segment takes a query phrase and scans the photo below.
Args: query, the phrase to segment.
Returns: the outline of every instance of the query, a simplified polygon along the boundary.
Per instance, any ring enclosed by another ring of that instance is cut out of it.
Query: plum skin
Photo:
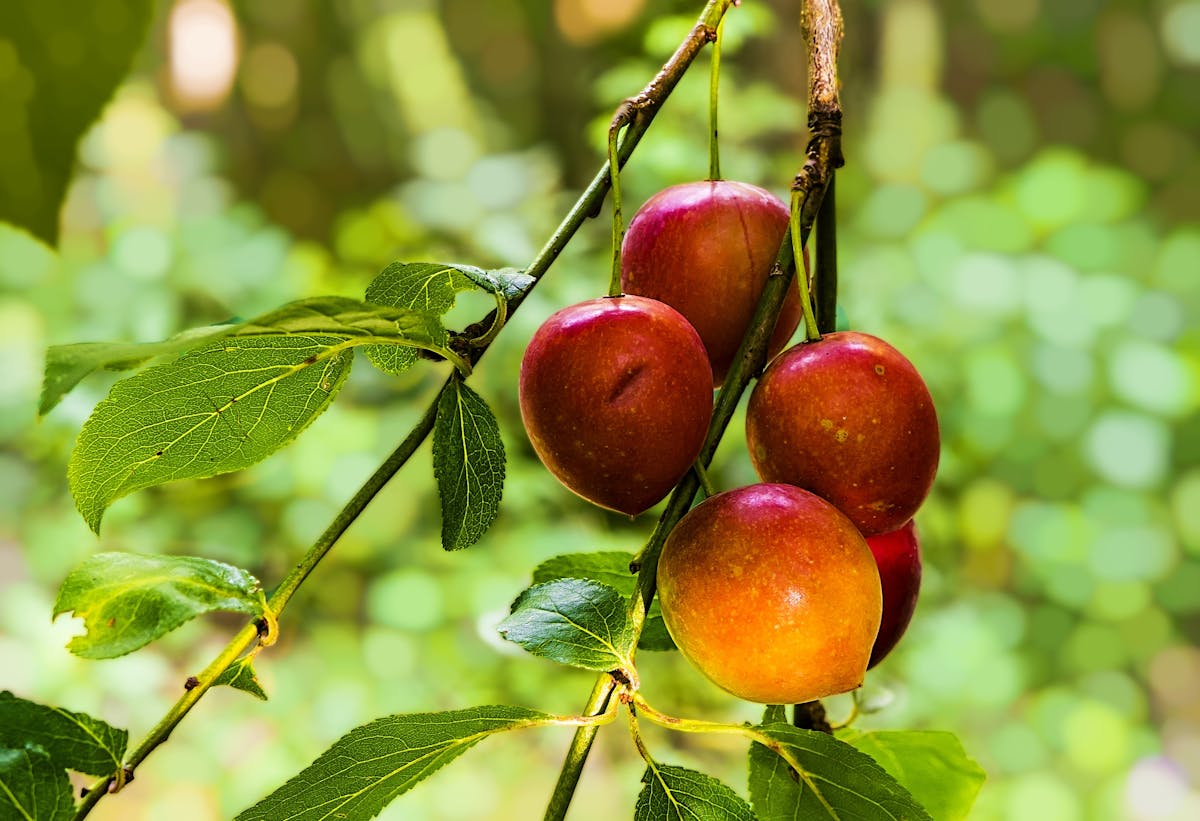
[[[636,295],[593,299],[558,310],[536,331],[524,354],[519,377],[519,403],[526,432],[541,461],[568,489],[599,506],[635,516],[661,500],[692,466],[704,441],[712,410],[712,377],[705,350],[695,330],[678,312],[664,303]]]
[[[708,352],[716,388],[721,385],[744,336],[789,223],[789,209],[781,200],[759,186],[719,179],[674,185],[657,193],[641,207],[630,222],[622,246],[622,287],[626,292],[660,300],[679,310],[696,328]],[[780,352],[797,328],[801,314],[798,285],[791,284],[768,346],[768,358]]]
[[[827,334],[818,341],[801,343],[784,352],[769,365],[752,391],[747,410],[746,435],[751,461],[764,482],[786,482],[810,490],[840,508],[867,537],[895,530],[911,519],[931,489],[940,454],[940,432],[932,397],[916,368],[894,347],[872,335],[850,331]]]
[[[882,594],[877,565],[863,537],[840,511],[810,492],[785,484],[757,484],[714,495],[689,512],[671,532],[660,555],[656,579],[664,620],[680,651],[712,682],[739,698],[762,703],[799,703],[852,690],[862,683],[881,620]]]
[[[883,597],[883,611],[880,629],[872,651],[868,669],[875,667],[890,653],[904,634],[912,618],[917,604],[922,574],[922,564],[918,538],[914,522],[910,521],[898,530],[866,538],[867,543],[874,556],[880,573]]]

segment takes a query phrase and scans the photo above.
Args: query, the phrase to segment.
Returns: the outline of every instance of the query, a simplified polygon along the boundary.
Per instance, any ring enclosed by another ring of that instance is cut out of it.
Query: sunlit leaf
[[[870,757],[825,733],[802,729],[780,722],[771,722],[758,727],[800,764],[799,780],[793,780],[790,766],[774,752],[764,747],[751,753],[750,794],[755,811],[762,821],[780,821],[787,819],[827,819],[833,821],[863,821],[930,821],[930,816],[909,792]],[[769,718],[778,718],[778,713],[767,712]]]
[[[98,532],[102,515],[111,502],[138,489],[180,479],[208,477],[252,466],[284,446],[326,409],[348,375],[353,355],[336,336],[282,336],[232,337],[191,352],[171,364],[152,367],[114,385],[107,398],[96,407],[80,433],[68,467],[68,480],[79,511],[92,529]]]
[[[72,389],[85,377],[98,369],[123,370],[137,368],[152,358],[179,353],[233,332],[239,326],[231,325],[215,325],[185,331],[167,340],[151,343],[80,343],[50,347],[47,352],[43,384],[38,413],[44,416]]]
[[[199,615],[217,610],[259,615],[262,609],[262,596],[258,580],[244,570],[204,558],[122,553],[100,553],[90,557],[72,570],[60,588],[53,612],[54,617],[70,611],[83,620],[88,633],[71,639],[67,648],[77,655],[88,658],[111,658],[136,650]]]
[[[263,701],[268,701],[268,695],[261,685],[254,670],[252,660],[248,658],[240,658],[224,670],[214,681],[214,685],[226,685],[249,694]]]
[[[637,588],[637,577],[628,570],[635,554],[618,551],[601,552],[566,554],[546,560],[536,567],[533,573],[533,583],[538,584],[561,578],[574,578],[589,579],[607,584],[621,593],[628,600]],[[651,605],[637,647],[646,650],[674,650],[676,647],[663,621],[659,603],[656,598]]]
[[[67,772],[54,762],[47,753],[35,746],[16,749],[0,748],[0,818],[27,821],[69,821],[74,815],[75,807]]]
[[[294,301],[247,322],[231,322],[186,330],[164,341],[145,343],[80,343],[50,347],[47,353],[39,413],[44,415],[87,375],[98,369],[125,370],[137,368],[153,359],[184,353],[229,336],[244,337],[291,335],[330,335],[352,344],[381,343],[373,346],[383,350],[404,350],[411,353],[420,347],[446,356],[447,333],[436,316],[409,309],[375,305],[343,297],[327,296]]]
[[[934,821],[957,821],[967,818],[986,777],[986,772],[966,753],[957,737],[953,733],[934,731],[874,731],[870,732],[848,732],[841,736],[842,740],[871,757],[921,802]]]
[[[627,614],[627,599],[612,587],[598,582],[580,579],[558,579],[528,588],[514,602],[511,614],[498,625],[501,635],[535,655],[580,668],[602,672],[631,667],[633,632]]]
[[[0,747],[19,749],[28,744],[36,744],[56,766],[98,776],[112,775],[119,769],[128,741],[128,732],[85,714],[27,701],[5,691],[0,693]]]
[[[407,263],[396,262],[387,266],[367,287],[364,298],[371,303],[415,310],[434,316],[441,316],[453,308],[458,293],[478,288],[495,295],[499,308],[523,294],[533,282],[533,278],[514,269],[486,270],[471,265],[427,262]],[[393,374],[401,373],[413,365],[418,357],[414,349],[372,346],[364,349],[368,359],[383,371]]]
[[[404,263],[396,262],[387,266],[368,286],[365,292],[366,301],[375,304],[416,310],[435,316],[441,316],[453,308],[458,293],[475,288],[475,280],[464,272],[468,270],[483,274],[482,269],[454,264],[430,263]],[[370,362],[388,374],[398,374],[412,366],[417,360],[417,351],[410,348],[369,346],[364,351]]]
[[[4,42],[0,86],[0,219],[19,225],[49,244],[57,243],[60,207],[76,160],[76,146],[82,134],[95,121],[132,64],[151,19],[155,5],[149,0],[113,0],[100,6],[83,6],[74,0],[3,0],[0,4],[0,41]]]
[[[443,547],[447,550],[461,549],[476,543],[485,534],[497,515],[502,495],[505,470],[505,454],[497,420],[485,401],[456,377],[448,381],[439,399],[433,437],[433,465],[441,502]]]
[[[257,804],[237,816],[237,821],[361,821],[375,817],[386,805],[487,736],[498,732],[553,723],[554,717],[528,709],[506,706],[484,706],[450,712],[398,715],[377,720],[350,731],[301,772]]]
[[[634,821],[757,821],[750,807],[732,788],[713,777],[696,771],[680,767],[654,764],[648,767],[641,778],[644,786],[638,797],[634,813]]]
[[[534,281],[533,277],[518,270],[512,269],[485,270],[464,265],[460,270],[479,287],[505,300],[510,301],[522,295],[530,288]]]

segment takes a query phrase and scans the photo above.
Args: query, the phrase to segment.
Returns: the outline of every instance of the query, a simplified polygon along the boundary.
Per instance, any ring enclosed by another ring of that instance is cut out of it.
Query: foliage
[[[59,235],[58,214],[66,192],[78,142],[127,73],[151,19],[152,0],[120,0],[90,14],[82,14],[71,0],[12,0],[0,7],[0,32],[3,36],[3,77],[0,81],[0,119],[7,124],[0,136],[0,219],[22,227],[51,244]]]
[[[54,606],[53,616],[69,612],[83,619],[87,634],[72,639],[68,647],[74,654],[87,658],[113,658],[140,648],[198,615],[219,610],[260,616],[264,609],[260,582],[245,570],[203,558],[119,553],[101,553],[90,557],[71,571],[64,580]]]
[[[954,727],[991,775],[972,817],[1116,817],[1123,806],[1146,806],[1146,782],[1185,794],[1195,727],[1183,718],[1193,693],[1200,477],[1196,475],[1196,253],[1193,73],[1163,8],[1097,10],[1093,17],[1068,4],[1026,20],[1000,3],[939,6],[941,25],[887,4],[854,5],[855,28],[886,33],[887,48],[846,44],[856,114],[847,117],[848,165],[839,177],[844,302],[856,327],[889,335],[925,372],[944,415],[944,468],[921,522],[927,553],[926,590],[910,636],[868,682],[866,699],[892,703],[861,726]],[[63,225],[62,254],[53,257],[25,237],[0,227],[0,277],[10,294],[1,306],[9,382],[0,412],[4,579],[0,619],[0,666],[11,689],[102,715],[167,704],[209,654],[196,651],[198,628],[182,628],[136,656],[63,672],[64,628],[28,614],[48,611],[65,570],[96,550],[61,487],[62,456],[111,376],[102,370],[139,355],[119,349],[34,427],[42,350],[73,339],[156,339],[314,293],[357,291],[393,258],[522,262],[533,254],[574,178],[552,152],[509,141],[479,76],[484,46],[464,42],[464,21],[422,17],[463,49],[426,66],[466,66],[459,91],[428,111],[384,82],[357,98],[341,87],[337,98],[353,111],[406,111],[399,192],[373,200],[327,197],[340,214],[322,243],[296,243],[228,188],[304,174],[304,161],[282,151],[254,156],[218,124],[214,140],[180,129],[171,110],[136,81],[122,90],[91,137]],[[168,746],[174,767],[212,785],[189,793],[150,766],[112,805],[131,818],[197,795],[213,816],[230,817],[285,780],[348,727],[397,710],[427,710],[451,680],[467,703],[535,702],[561,686],[553,666],[487,650],[494,624],[536,563],[573,551],[629,551],[634,528],[583,508],[540,477],[520,436],[509,384],[522,339],[552,307],[602,290],[605,251],[586,232],[564,257],[565,269],[531,294],[470,384],[493,404],[507,452],[505,501],[484,546],[465,561],[438,552],[433,482],[392,488],[347,536],[337,565],[322,569],[290,628],[297,641],[263,665],[273,701],[215,701]],[[103,550],[182,552],[243,565],[265,580],[304,546],[410,418],[396,407],[436,392],[443,378],[416,369],[388,383],[364,367],[308,435],[237,478],[163,485],[129,497],[106,514]],[[756,46],[729,55],[728,98],[746,104],[725,129],[727,172],[779,186],[794,170],[792,73],[763,65],[791,32],[764,4],[743,3]],[[548,782],[519,789],[529,772],[558,766],[540,741],[513,735],[493,759],[470,757],[397,804],[403,818],[469,815],[464,796],[492,796],[498,817],[520,817],[545,798]],[[664,17],[643,38],[621,37],[602,47],[611,70],[558,72],[557,107],[607,119],[613,102],[647,77],[687,23]],[[627,174],[630,199],[703,171],[700,82],[684,85]],[[738,707],[697,687],[674,655],[643,654],[640,667],[691,710],[743,720]],[[1163,66],[1149,91],[1090,80],[1125,31]],[[579,802],[580,818],[634,804],[638,773],[617,766],[594,775],[597,800]],[[272,724],[235,781],[229,780],[225,741],[264,714]],[[377,72],[392,29],[406,20],[351,22],[364,65]],[[248,43],[276,36],[309,71],[297,30],[247,16]],[[748,470],[729,441],[710,472],[719,486],[745,482]],[[701,752],[681,746],[664,756],[739,783],[739,762],[719,772]],[[294,225],[306,198],[273,198],[268,207]],[[3,756],[49,770],[48,754],[10,748]],[[521,10],[513,54],[533,42]],[[945,59],[944,88],[929,81]]]

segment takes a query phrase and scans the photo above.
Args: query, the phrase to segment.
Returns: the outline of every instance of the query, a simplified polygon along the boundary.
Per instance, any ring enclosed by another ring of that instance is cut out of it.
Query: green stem
[[[576,731],[566,754],[565,760],[545,814],[545,819],[559,819],[564,818],[582,772],[582,769],[598,731],[598,726],[584,726]],[[616,686],[616,682],[611,676],[605,675],[598,679],[583,710],[583,715],[601,715],[608,711],[611,696]]]
[[[788,748],[754,726],[743,724],[733,724],[681,718],[662,713],[654,708],[638,693],[633,693],[631,699],[631,707],[636,707],[639,713],[652,723],[670,730],[689,733],[717,733],[736,734],[767,747],[781,756],[795,771],[800,778],[817,796],[821,795],[809,774],[802,764]]]
[[[830,333],[835,331],[837,323],[836,317],[838,281],[836,204],[835,190],[836,174],[831,171],[815,224],[816,242],[816,263],[814,281],[817,323],[820,333]]]
[[[813,310],[812,300],[806,275],[799,275],[797,279],[801,305],[805,324],[805,341],[818,341],[821,337]],[[804,194],[800,191],[793,191],[791,199],[790,234],[792,240],[794,258],[798,261],[802,260],[802,244],[800,227],[801,223],[801,214],[804,204]]]
[[[709,498],[717,494],[717,490],[710,477],[704,465],[698,461],[692,466],[696,474],[706,498]]]
[[[657,770],[656,763],[645,742],[640,730],[637,713],[637,711],[632,703],[628,704],[629,726],[631,737],[640,756],[650,768]]]
[[[608,134],[608,164],[611,171],[612,215],[612,255],[610,280],[608,296],[615,297],[622,295],[621,270],[621,248],[623,237],[622,204],[620,186],[620,164],[618,160],[618,138],[622,125],[614,123],[610,128]]]
[[[709,98],[710,132],[709,147],[709,180],[721,180],[718,132],[718,103],[721,44],[724,21],[724,16],[716,27],[717,35],[712,47]]]

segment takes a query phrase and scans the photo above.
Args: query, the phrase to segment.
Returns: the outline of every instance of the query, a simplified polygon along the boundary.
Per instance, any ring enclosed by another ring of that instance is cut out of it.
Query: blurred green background
[[[989,772],[974,819],[1197,819],[1200,805],[1200,0],[845,0],[844,95],[847,167],[838,175],[842,301],[854,327],[891,339],[925,374],[940,410],[945,447],[938,482],[919,518],[925,557],[924,593],[906,641],[867,679],[864,727],[952,729]],[[335,4],[296,0],[164,0],[136,69],[83,142],[57,253],[0,225],[0,488],[0,686],[39,701],[91,712],[141,737],[241,621],[214,617],[190,624],[149,649],[108,663],[76,660],[62,648],[76,624],[48,617],[57,586],[73,563],[100,549],[203,555],[247,566],[271,587],[417,417],[442,380],[438,366],[387,379],[360,360],[340,401],[289,449],[246,473],[141,492],[114,505],[98,541],[74,511],[64,476],[75,433],[108,386],[93,377],[40,423],[34,415],[45,346],[83,340],[144,341],[320,292],[355,296],[392,259],[525,266],[602,159],[604,127],[617,101],[641,89],[697,16],[700,0],[352,0]],[[465,554],[442,553],[428,447],[390,485],[308,583],[284,618],[282,640],[257,665],[271,701],[213,690],[121,796],[103,801],[93,818],[189,821],[231,816],[289,777],[349,728],[383,714],[512,702],[568,714],[583,705],[592,679],[503,646],[493,628],[538,561],[563,552],[639,548],[654,517],[630,522],[579,503],[540,468],[521,430],[514,386],[524,343],[555,308],[605,291],[609,229],[602,219],[585,227],[471,378],[500,416],[511,461],[501,517],[487,539]],[[723,172],[784,192],[804,148],[804,55],[797,0],[744,1],[727,22],[722,102]],[[555,729],[494,738],[392,805],[384,818],[540,818],[570,733]],[[659,188],[706,174],[706,58],[702,58],[658,118],[623,178],[630,210]],[[630,814],[642,768],[622,728],[603,730],[570,816],[580,821]],[[754,720],[759,710],[714,690],[674,654],[642,654],[646,695],[669,713]],[[745,790],[745,748],[735,741],[650,733],[658,758],[709,770]],[[712,473],[721,488],[753,481],[736,420]],[[464,325],[487,307],[466,297],[454,316]]]

